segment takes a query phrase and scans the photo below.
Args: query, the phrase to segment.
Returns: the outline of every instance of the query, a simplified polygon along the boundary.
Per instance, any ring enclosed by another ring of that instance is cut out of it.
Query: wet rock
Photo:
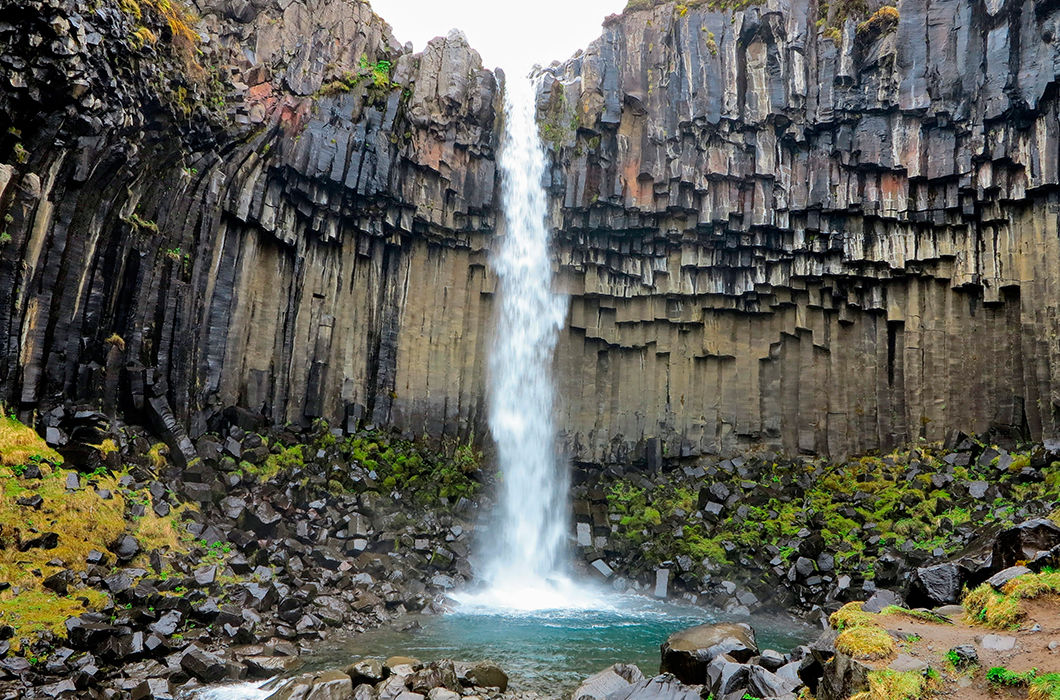
[[[302,665],[302,661],[296,657],[280,656],[249,656],[242,659],[247,668],[248,676],[252,678],[270,678],[278,675],[290,673]]]
[[[842,653],[836,653],[828,662],[823,665],[823,673],[817,685],[815,697],[819,700],[845,700],[858,693],[868,689],[868,674],[873,668]]]
[[[1039,552],[1047,551],[1060,545],[1060,527],[1050,520],[1042,518],[1026,521],[999,533],[993,547],[993,565],[1001,569],[1015,566],[1021,562],[1033,560]]]
[[[644,679],[643,674],[637,666],[629,664],[615,664],[610,667],[594,674],[583,681],[571,696],[571,700],[605,700],[611,694],[627,689],[631,685]]]
[[[1032,573],[1031,569],[1024,566],[1013,566],[1002,570],[987,579],[987,583],[996,589],[1000,590],[1005,584],[1019,576]]]
[[[353,688],[350,677],[342,671],[333,670],[314,673],[303,674],[294,678],[279,681],[274,685],[274,692],[266,697],[266,700],[349,700],[353,695]],[[267,685],[265,689],[273,689]]]
[[[888,589],[877,589],[862,606],[862,610],[873,613],[878,613],[888,606],[904,606],[904,601],[900,595]]]
[[[130,691],[130,700],[174,700],[172,684],[166,679],[162,678],[151,678],[142,681]]]
[[[672,673],[678,680],[688,684],[701,684],[705,683],[707,666],[714,657],[726,654],[738,663],[744,663],[758,653],[754,632],[749,625],[741,624],[706,624],[679,631],[671,635],[661,647],[661,658],[660,673]]]
[[[119,561],[124,562],[130,561],[138,555],[141,550],[140,545],[136,538],[131,535],[124,535],[109,546],[110,550],[115,554]]]
[[[713,658],[708,664],[706,672],[705,685],[715,697],[726,698],[735,695],[742,696],[748,686],[749,672],[750,666],[736,662],[730,657],[726,655],[720,655]]]
[[[751,665],[748,669],[748,692],[753,696],[762,698],[779,697],[791,692],[797,688],[788,681],[762,667]]]
[[[474,685],[490,688],[498,688],[502,693],[506,691],[508,686],[508,676],[499,666],[491,661],[482,661],[473,665],[467,672],[467,678],[472,681]]]
[[[20,497],[16,499],[16,503],[20,506],[27,507],[37,510],[43,505],[44,499],[38,494],[32,494]]]
[[[193,644],[186,649],[180,658],[180,667],[191,676],[205,683],[215,682],[226,676],[226,664],[221,658],[209,652],[197,645]]]
[[[960,645],[950,649],[950,654],[954,660],[954,665],[959,669],[973,667],[979,665],[979,659],[977,651],[974,645]]]
[[[375,658],[367,658],[356,662],[346,667],[345,672],[350,676],[352,681],[355,686],[362,684],[369,684],[374,685],[384,679],[389,673],[389,669],[385,668],[382,660]]]
[[[19,551],[26,551],[37,548],[46,550],[55,549],[59,543],[59,534],[52,532],[45,532],[45,533],[32,537],[23,540],[19,546]]]

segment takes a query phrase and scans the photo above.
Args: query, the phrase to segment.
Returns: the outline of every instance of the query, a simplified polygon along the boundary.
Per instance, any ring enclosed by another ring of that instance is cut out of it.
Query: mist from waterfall
[[[502,185],[505,234],[491,261],[498,279],[499,291],[489,377],[489,426],[496,445],[500,477],[498,509],[484,544],[488,547],[481,573],[488,588],[468,602],[495,607],[526,610],[571,607],[585,594],[566,576],[566,538],[569,530],[567,501],[568,471],[556,455],[555,398],[551,366],[558,335],[564,324],[569,300],[553,289],[547,224],[547,197],[542,183],[547,160],[535,118],[535,87],[530,78],[509,80],[505,87],[504,139],[499,157]]]

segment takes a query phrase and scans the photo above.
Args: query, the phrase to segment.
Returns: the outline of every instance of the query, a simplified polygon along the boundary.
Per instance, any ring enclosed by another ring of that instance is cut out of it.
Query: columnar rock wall
[[[860,30],[850,21],[837,42],[817,29],[818,5],[804,0],[773,0],[735,12],[667,3],[607,20],[602,37],[581,55],[548,70],[539,95],[542,130],[554,157],[551,187],[559,281],[571,296],[570,320],[556,356],[565,440],[573,459],[600,464],[729,451],[756,444],[836,455],[962,430],[1001,428],[1040,437],[1060,435],[1060,273],[1057,73],[1060,6],[1051,2],[910,0]],[[366,4],[352,0],[199,0],[200,66],[182,65],[164,21],[132,16],[116,2],[0,0],[0,212],[6,217],[0,245],[0,396],[17,409],[62,427],[73,406],[88,406],[199,433],[233,405],[270,422],[387,423],[414,435],[485,435],[484,387],[494,287],[487,258],[500,228],[494,151],[499,144],[499,82],[458,33],[433,41],[421,55],[399,44]],[[154,44],[136,32],[142,23],[160,39]]]
[[[470,434],[481,418],[490,283],[486,279],[486,245],[494,223],[496,80],[459,33],[435,40],[420,55],[400,46],[365,2],[311,0],[246,4],[206,1],[201,5],[205,80],[165,51],[166,26],[155,26],[158,45],[136,45],[136,19],[109,2],[96,12],[85,2],[35,3],[29,13],[8,7],[0,52],[22,62],[20,74],[49,75],[47,90],[8,67],[3,97],[20,155],[0,170],[0,207],[10,217],[0,255],[0,327],[6,346],[0,365],[3,397],[23,412],[73,404],[124,412],[137,421],[162,407],[160,418],[201,434],[217,414],[234,405],[278,424],[324,417],[336,424],[397,424],[416,434]],[[70,415],[60,410],[43,418],[60,424]],[[228,92],[219,98],[208,90],[211,80]]]
[[[666,3],[608,20],[602,37],[579,56],[547,71],[540,97],[543,128],[557,159],[552,183],[561,270],[572,295],[570,327],[559,356],[570,441],[593,460],[617,459],[651,435],[654,454],[691,455],[759,443],[805,452],[846,454],[923,438],[938,439],[954,428],[979,431],[998,428],[1039,437],[1060,434],[1060,241],[1058,237],[1060,8],[1055,2],[905,0],[861,27],[849,20],[838,43],[817,30],[818,5],[807,0],[773,1],[737,13]]]

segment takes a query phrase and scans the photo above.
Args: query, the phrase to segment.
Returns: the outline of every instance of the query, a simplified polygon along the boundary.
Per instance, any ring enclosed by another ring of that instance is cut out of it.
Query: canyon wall
[[[918,439],[942,439],[955,428],[1050,438],[1060,434],[1060,243],[1058,236],[1060,136],[1056,79],[1060,72],[1060,2],[906,0],[859,23],[849,18],[834,31],[815,1],[767,2],[734,12],[666,3],[607,20],[602,37],[581,55],[548,71],[540,98],[544,133],[557,157],[552,186],[561,271],[572,295],[570,325],[559,359],[567,403],[564,418],[577,454],[618,459],[631,443],[652,435],[654,455],[688,456],[757,442],[808,453],[850,454]]]
[[[753,445],[840,455],[963,430],[1000,429],[1039,438],[1060,436],[1060,165],[1058,106],[1060,4],[1052,2],[909,0],[860,28],[850,19],[837,37],[817,25],[819,6],[804,0],[771,1],[734,11],[666,3],[607,19],[600,39],[577,57],[547,69],[539,94],[542,131],[554,161],[550,184],[559,282],[570,295],[570,316],[556,358],[564,438],[573,459],[591,464],[733,451]],[[222,417],[244,421],[394,425],[411,435],[485,436],[484,380],[494,286],[488,255],[501,231],[494,152],[500,142],[500,80],[456,32],[414,55],[364,3],[344,0],[199,0],[197,53],[182,48],[180,28],[144,0],[139,16],[117,0],[0,0],[0,213],[6,217],[0,251],[0,395],[12,407],[64,432],[84,407],[161,425],[179,450],[183,430],[199,435]]]
[[[322,416],[336,425],[397,424],[416,434],[470,434],[481,421],[485,337],[489,326],[486,246],[494,224],[496,81],[459,33],[435,40],[419,55],[400,45],[366,3],[312,0],[249,3],[207,0],[199,7],[203,54],[191,65],[164,17],[131,15],[122,5],[63,1],[0,9],[4,81],[7,150],[19,156],[0,169],[0,187],[8,237],[0,252],[0,327],[5,346],[0,375],[4,399],[23,412],[39,410],[60,428],[71,415],[62,405],[124,411],[131,420],[152,420],[199,435],[230,407],[245,409],[239,420],[305,423]],[[156,44],[136,40],[140,21],[159,38]]]

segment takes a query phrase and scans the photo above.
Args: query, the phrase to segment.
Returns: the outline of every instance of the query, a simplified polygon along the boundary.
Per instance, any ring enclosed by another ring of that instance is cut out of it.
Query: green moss
[[[987,681],[993,686],[1001,688],[1006,687],[1027,687],[1037,674],[1035,670],[1024,672],[1015,672],[1003,667],[992,667],[987,671],[986,676]]]
[[[252,476],[263,482],[271,480],[281,473],[287,473],[294,469],[304,467],[303,445],[296,445],[283,449],[279,453],[270,454],[261,465],[254,465],[244,461],[240,463],[239,469],[242,474]]]
[[[64,623],[66,619],[79,615],[89,610],[98,610],[107,603],[107,595],[94,589],[86,588],[67,596],[61,596],[49,590],[36,590],[26,591],[16,595],[8,591],[0,595],[0,621],[13,627],[15,634],[11,641],[13,650],[20,651],[23,647],[23,640],[31,642],[46,632],[64,639],[65,635]]]

